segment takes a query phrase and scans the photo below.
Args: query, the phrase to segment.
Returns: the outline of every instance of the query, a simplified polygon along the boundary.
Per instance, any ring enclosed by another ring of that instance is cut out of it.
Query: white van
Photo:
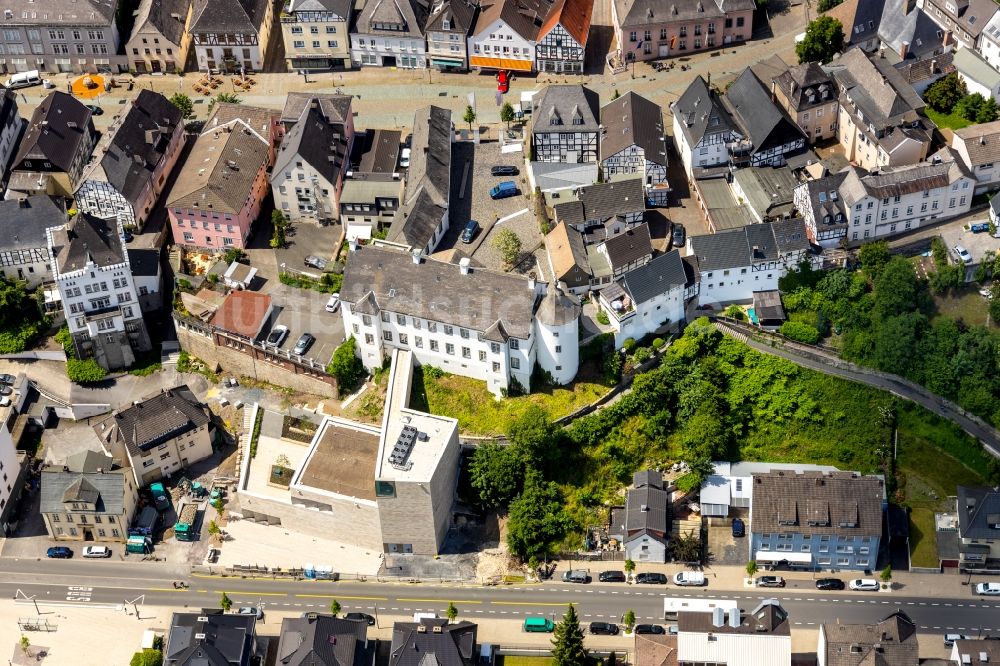
[[[38,70],[29,71],[15,74],[8,79],[4,85],[10,89],[17,89],[41,84],[42,80]]]

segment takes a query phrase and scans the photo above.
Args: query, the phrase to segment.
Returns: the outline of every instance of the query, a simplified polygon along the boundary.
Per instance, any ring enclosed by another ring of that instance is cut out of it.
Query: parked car
[[[134,237],[132,233],[127,230],[123,232],[122,237],[125,243],[131,243],[134,239]]]
[[[13,390],[11,386],[7,385],[2,385],[0,388],[0,396],[7,396],[11,395]]]
[[[0,374],[0,383],[8,385],[15,383],[16,379],[15,375],[7,374]]]
[[[636,575],[635,582],[639,584],[658,584],[665,585],[668,581],[667,577],[664,573],[647,572]]]
[[[296,343],[292,353],[299,355],[305,354],[315,341],[315,337],[307,332],[302,334]]]
[[[588,571],[584,570],[569,570],[564,573],[562,578],[563,582],[579,583],[584,584],[592,582]]]
[[[835,578],[821,578],[816,580],[815,585],[818,590],[842,590],[846,587],[842,580]]]
[[[599,574],[599,582],[625,582],[626,578],[625,573],[621,571],[604,571]]]
[[[519,174],[519,170],[517,166],[503,165],[498,165],[491,167],[491,176],[514,176]]]
[[[106,546],[85,546],[82,552],[83,558],[106,558],[111,557],[112,553],[111,549]]]
[[[90,111],[93,116],[98,116],[103,115],[104,111],[100,106],[94,105],[86,105],[86,108]]]
[[[961,245],[957,245],[952,248],[960,262],[967,265],[972,263],[973,260],[971,254]]]
[[[677,625],[669,625],[667,628],[667,633],[675,636],[679,634],[679,629]]]
[[[401,152],[400,161],[400,167],[404,168],[408,168],[410,163],[411,153],[411,148],[408,147],[404,147]]]
[[[739,518],[732,518],[732,536],[735,538],[740,538],[745,537],[745,524],[743,520]]]
[[[686,242],[686,231],[683,225],[675,223],[672,230],[672,243],[673,247],[678,248],[684,246]]]
[[[344,619],[355,621],[360,621],[365,622],[369,626],[374,626],[376,622],[374,617],[368,614],[356,612],[353,612],[345,614]]]
[[[333,313],[337,311],[340,305],[340,297],[339,293],[333,293],[330,298],[326,304],[325,307],[326,312]]]
[[[780,588],[785,587],[785,581],[782,577],[778,576],[765,575],[757,578],[755,583],[756,587],[775,587]]]
[[[652,624],[637,624],[634,629],[634,634],[651,634],[662,635],[666,633],[666,631],[663,626]]]
[[[971,636],[958,634],[944,634],[944,647],[952,647],[955,641],[960,640],[970,640],[973,638]]]
[[[241,615],[245,615],[254,616],[258,620],[262,620],[264,616],[263,612],[260,608],[256,607],[239,607],[236,614]]]
[[[980,595],[993,596],[1000,596],[1000,583],[978,583],[975,587],[975,593]]]
[[[305,266],[314,268],[318,270],[324,270],[328,262],[314,255],[310,255],[305,258],[304,261]]]
[[[849,584],[849,589],[857,591],[877,591],[879,588],[879,584],[877,580],[873,579],[852,579]],[[998,584],[998,590],[1000,590],[1000,584]]]
[[[706,579],[703,572],[682,571],[675,574],[673,581],[675,585],[682,586],[702,586],[706,584]]]
[[[270,346],[279,347],[283,344],[289,333],[288,327],[283,325],[276,325],[271,331],[266,338],[265,343]]]
[[[72,557],[73,553],[70,548],[61,546],[48,548],[46,554],[48,558],[59,559],[67,559]]]
[[[619,628],[616,624],[604,622],[591,622],[589,628],[589,633],[595,635],[617,635],[619,632]]]
[[[477,221],[473,219],[470,219],[465,226],[462,232],[461,237],[462,242],[469,245],[474,239],[479,229],[479,225]]]
[[[516,184],[512,181],[503,181],[490,189],[489,193],[491,198],[495,200],[511,197],[518,194],[518,190]]]

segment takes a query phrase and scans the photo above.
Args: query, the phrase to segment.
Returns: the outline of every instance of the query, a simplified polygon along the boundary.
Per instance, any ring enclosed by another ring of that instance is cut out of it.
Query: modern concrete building
[[[288,0],[280,14],[280,20],[287,70],[293,72],[326,71],[347,68],[351,65],[349,29],[352,13],[352,3],[346,0]]]
[[[99,542],[122,542],[126,540],[138,499],[137,487],[130,468],[117,466],[111,457],[94,451],[85,451],[68,458],[65,465],[52,465],[42,469],[40,481],[40,512],[49,536],[58,541]]]
[[[717,608],[713,612],[683,611],[678,613],[677,657],[680,664],[725,664],[729,666],[757,666],[761,664],[772,666],[791,666],[792,654],[789,615],[776,599],[764,599],[751,611],[745,614],[738,608]]]
[[[151,73],[169,73],[184,72],[192,40],[190,29],[195,4],[194,0],[140,0],[131,34],[125,48],[129,66],[138,74]]]

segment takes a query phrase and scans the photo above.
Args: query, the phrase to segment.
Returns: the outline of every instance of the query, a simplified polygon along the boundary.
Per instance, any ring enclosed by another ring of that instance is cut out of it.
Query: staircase
[[[180,351],[179,343],[175,341],[165,341],[161,343],[161,366],[167,366],[169,365],[176,366],[179,357]]]

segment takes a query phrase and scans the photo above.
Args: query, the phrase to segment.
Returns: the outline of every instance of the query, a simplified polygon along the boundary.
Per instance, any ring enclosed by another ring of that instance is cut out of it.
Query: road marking
[[[458,600],[436,599],[406,598],[397,598],[396,601],[401,602],[426,602],[433,603],[476,604],[480,604],[484,602],[477,600]]]
[[[300,598],[321,598],[355,600],[389,601],[387,597],[383,597],[348,596],[325,594],[296,594],[295,597]]]
[[[566,606],[569,602],[513,602],[493,601],[489,601],[493,605],[502,605],[525,606]]]
[[[213,590],[214,593],[223,594],[258,596],[272,596],[287,597],[288,593],[275,593],[251,591],[235,590]]]
[[[184,592],[189,590],[173,588],[146,588],[146,591],[155,592]],[[199,590],[199,592],[207,592],[207,590]]]

